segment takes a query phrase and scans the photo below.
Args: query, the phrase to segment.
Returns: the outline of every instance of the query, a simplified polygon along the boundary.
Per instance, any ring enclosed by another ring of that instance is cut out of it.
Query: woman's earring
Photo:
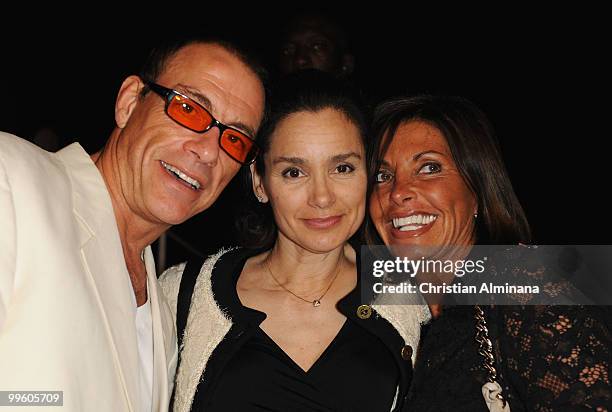
[[[478,213],[477,212],[473,214],[475,220],[476,219],[478,218]]]
[[[256,195],[256,197],[259,203],[263,203],[263,199],[261,195],[257,194],[259,195]]]

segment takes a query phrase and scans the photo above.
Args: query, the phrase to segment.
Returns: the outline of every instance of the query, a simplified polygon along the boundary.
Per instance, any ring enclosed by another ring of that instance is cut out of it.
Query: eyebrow
[[[272,161],[273,165],[275,165],[279,163],[284,163],[282,162],[288,163],[297,164],[301,165],[305,163],[305,161],[303,158],[295,157],[289,157],[281,156],[276,158]]]
[[[427,154],[437,154],[442,156],[446,156],[445,154],[438,151],[432,150],[428,150],[419,153],[413,156],[412,161],[416,161],[420,159],[423,156]],[[383,160],[379,161],[379,167],[391,167],[390,163],[383,159]]]
[[[188,94],[193,97],[203,106],[209,111],[212,112],[213,110],[213,106],[211,100],[206,96],[197,90],[189,86],[179,83],[176,88],[184,89],[184,93]],[[228,123],[227,126],[234,128],[239,129],[244,132],[252,138],[254,137],[255,133],[253,128],[241,122],[237,121],[237,122]]]
[[[427,154],[437,154],[442,156],[446,156],[445,154],[438,151],[432,150],[426,150],[428,151],[424,151],[417,154],[413,157],[413,161],[417,161],[418,160],[423,156]]]
[[[283,163],[283,162],[302,165],[306,163],[305,159],[298,157],[289,157],[281,156],[274,159],[272,163],[274,164]],[[339,162],[344,161],[349,158],[354,157],[361,160],[362,156],[355,152],[348,152],[350,153],[339,154],[334,156],[329,159],[333,162]]]
[[[349,158],[354,157],[359,160],[363,157],[361,155],[355,152],[348,152],[350,153],[346,153],[333,156],[331,159],[334,162],[338,162],[343,161]]]

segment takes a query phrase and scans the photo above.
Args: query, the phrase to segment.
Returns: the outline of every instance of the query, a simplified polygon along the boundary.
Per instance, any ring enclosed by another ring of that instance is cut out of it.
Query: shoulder
[[[593,333],[599,335],[607,341],[609,347],[612,342],[610,335],[610,307],[603,306],[565,305],[539,305],[535,306],[509,306],[499,307],[499,314],[501,323],[500,335],[508,337],[515,337],[524,333],[529,333],[532,339],[537,339],[541,342],[548,342],[555,346],[560,342],[564,340],[576,341],[585,336]]]
[[[372,307],[376,309],[376,311],[389,320],[395,320],[404,322],[408,319],[413,322],[419,325],[427,323],[431,320],[431,313],[425,301],[421,295],[413,294],[404,295],[394,294],[380,294],[375,297],[372,303]]]
[[[17,174],[21,176],[28,176],[32,171],[47,167],[54,164],[54,154],[46,151],[40,148],[27,140],[11,134],[0,132],[0,162],[7,173]]]
[[[3,142],[0,146],[0,153],[7,153],[13,155],[20,153],[33,153],[40,152],[49,153],[35,145],[29,141],[25,139],[15,135],[8,133],[0,132],[0,142]]]
[[[407,345],[410,345],[413,349],[412,358],[413,366],[416,360],[417,350],[421,337],[421,327],[431,319],[431,314],[427,305],[423,304],[380,304],[371,306],[376,310],[377,314],[387,321],[399,334]]]
[[[173,317],[176,313],[178,294],[179,289],[182,276],[186,264],[184,261],[183,263],[173,266],[165,270],[159,278],[158,281],[164,295],[172,311]]]
[[[164,294],[174,314],[176,314],[176,310],[179,290],[183,274],[187,263],[185,262],[169,268],[163,272],[159,279],[159,283]],[[233,248],[222,248],[216,253],[206,258],[199,271],[197,283],[205,282],[209,282],[212,275],[213,269],[219,260],[225,255],[237,249]]]
[[[14,209],[13,219],[17,228],[32,230],[31,239],[42,237],[41,228],[53,229],[59,235],[70,232],[65,230],[57,230],[59,225],[70,225],[73,219],[74,199],[74,186],[66,165],[57,153],[48,152],[19,137],[0,132],[0,177],[4,191],[4,197],[10,196]],[[81,157],[92,163],[90,159],[84,151],[78,144],[72,144],[81,150]]]
[[[16,197],[17,201],[24,200],[31,204],[41,203],[43,197],[52,198],[56,201],[70,195],[74,182],[88,184],[91,173],[98,173],[89,156],[78,143],[74,143],[54,153],[42,149],[28,141],[13,135],[0,132],[0,172],[6,176],[6,180],[14,187],[20,187]],[[43,205],[47,208],[53,205],[53,203]]]
[[[426,304],[398,304],[386,302],[382,304],[376,304],[372,307],[382,316],[389,320],[395,320],[404,322],[408,319],[419,325],[425,324],[429,322],[431,318],[431,312]]]

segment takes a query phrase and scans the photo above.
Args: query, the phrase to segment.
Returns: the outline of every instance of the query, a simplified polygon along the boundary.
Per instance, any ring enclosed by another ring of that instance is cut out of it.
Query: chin
[[[206,202],[201,198],[197,202],[181,202],[174,198],[172,199],[166,199],[167,202],[157,201],[156,208],[152,208],[152,210],[159,219],[165,223],[172,225],[177,225],[182,223],[205,210],[210,206],[210,202],[206,201]]]
[[[348,240],[348,238],[336,238],[334,239],[326,239],[320,240],[322,239],[315,240],[308,242],[304,245],[306,249],[311,250],[318,253],[328,253],[340,247],[343,247]]]
[[[157,210],[155,214],[158,220],[166,224],[173,225],[177,225],[183,223],[194,215],[192,211],[185,208],[165,208],[162,210]]]
[[[168,215],[164,216],[161,216],[159,220],[168,225],[173,226],[183,223],[191,217],[191,216],[186,215],[188,216],[182,215],[184,216],[172,215]]]
[[[412,258],[423,255],[428,255],[431,248],[432,243],[422,238],[396,238],[390,234],[388,234],[387,239],[383,239],[386,246],[388,246],[393,255],[398,256]]]

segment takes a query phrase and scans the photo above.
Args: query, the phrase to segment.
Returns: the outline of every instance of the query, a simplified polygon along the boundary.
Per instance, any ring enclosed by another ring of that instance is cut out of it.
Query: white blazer
[[[141,411],[138,353],[133,292],[124,257],[111,201],[102,176],[87,153],[76,142],[56,153],[49,153],[15,136],[0,132],[0,391],[63,391],[63,411]],[[177,350],[174,320],[157,282],[153,257],[149,246],[145,252],[149,299],[151,303],[154,347],[153,411],[167,411],[176,366]],[[32,411],[42,411],[44,407],[32,407]],[[31,410],[20,406],[19,411]]]

